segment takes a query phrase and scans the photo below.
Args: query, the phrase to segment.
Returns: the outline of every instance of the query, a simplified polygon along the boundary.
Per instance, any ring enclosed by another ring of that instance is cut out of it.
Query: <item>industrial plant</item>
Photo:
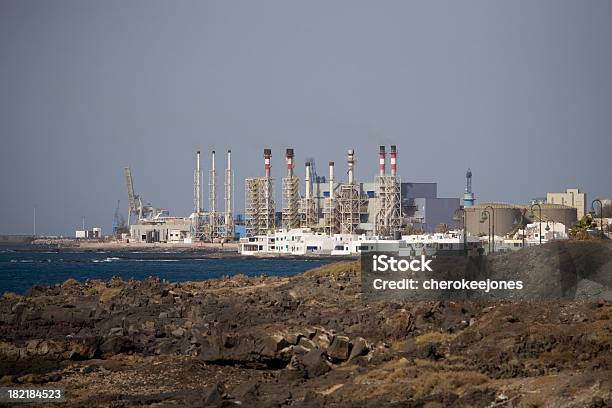
[[[305,161],[304,194],[300,195],[300,181],[294,171],[294,149],[287,149],[285,155],[287,170],[286,176],[282,180],[282,208],[280,225],[275,224],[275,204],[273,198],[273,180],[270,175],[271,163],[271,149],[264,149],[264,176],[245,180],[245,199],[246,207],[245,216],[246,236],[250,237],[269,233],[278,228],[286,229],[305,228],[330,236],[337,234],[360,234],[386,236],[392,236],[400,231],[402,226],[401,183],[397,173],[397,146],[391,146],[391,174],[385,173],[386,163],[385,147],[381,145],[379,155],[379,173],[374,183],[358,182],[355,178],[355,153],[353,149],[347,150],[347,181],[337,180],[335,173],[335,163],[330,160],[328,177],[316,175],[313,158]]]
[[[203,179],[200,151],[197,151],[193,183],[193,211],[189,217],[170,216],[169,210],[154,206],[135,192],[132,171],[128,166],[123,170],[128,194],[127,239],[136,242],[181,242],[186,243],[211,242],[232,242],[242,237],[246,238],[270,234],[280,230],[306,229],[319,235],[333,236],[337,234],[385,237],[398,237],[405,226],[415,226],[419,230],[432,232],[438,224],[453,224],[453,213],[460,205],[459,198],[438,198],[436,183],[402,183],[398,173],[398,148],[392,144],[388,156],[385,145],[378,148],[378,172],[373,181],[358,181],[355,175],[356,158],[354,149],[348,149],[346,156],[346,181],[336,176],[336,163],[329,161],[327,175],[318,175],[314,158],[307,158],[304,163],[303,189],[296,171],[294,149],[289,148],[285,150],[286,176],[281,180],[282,200],[278,213],[274,193],[275,180],[271,177],[272,149],[263,149],[263,176],[245,178],[245,202],[244,217],[237,217],[234,204],[234,180],[230,150],[228,150],[223,180],[224,185],[223,208],[218,207],[218,179],[215,151],[211,151],[211,167],[208,174],[208,209],[204,210]],[[243,227],[239,235],[235,226],[239,223]]]
[[[143,201],[141,197],[135,193],[131,169],[127,166],[124,171],[128,194],[128,211],[129,239],[138,242],[181,242],[185,243],[204,242],[228,242],[234,240],[234,230],[235,222],[234,218],[233,175],[231,160],[231,150],[227,150],[227,164],[224,174],[224,204],[223,211],[219,211],[217,205],[217,175],[215,159],[215,151],[211,151],[211,166],[208,177],[209,194],[208,199],[208,211],[203,210],[203,192],[202,188],[203,176],[201,168],[200,151],[196,151],[196,159],[193,186],[193,213],[188,217],[172,217],[166,209],[153,207],[150,203]]]
[[[217,191],[219,187],[215,151],[210,156],[207,209],[204,208],[203,177],[200,150],[196,154],[193,184],[193,212],[187,217],[171,216],[168,210],[152,205],[135,192],[132,171],[126,166],[124,173],[128,195],[128,207],[126,240],[139,243],[182,243],[186,244],[238,242],[239,251],[244,254],[291,253],[354,254],[369,246],[414,246],[416,234],[419,244],[467,250],[488,242],[490,250],[500,249],[506,245],[514,249],[533,244],[540,244],[550,239],[565,239],[569,228],[577,221],[577,213],[584,212],[585,196],[575,188],[563,193],[549,193],[549,201],[527,204],[477,203],[472,187],[472,173],[469,168],[465,175],[465,190],[462,198],[438,198],[436,183],[401,182],[398,172],[398,148],[393,144],[387,152],[386,146],[378,146],[378,171],[373,181],[358,180],[356,176],[357,159],[354,149],[347,149],[345,166],[338,172],[334,161],[328,161],[327,175],[318,174],[314,157],[304,160],[303,184],[297,174],[294,148],[287,148],[284,153],[286,172],[280,183],[282,201],[277,209],[274,191],[275,181],[272,175],[272,149],[263,149],[263,175],[244,179],[245,199],[244,215],[236,213],[231,150],[227,150],[226,165],[223,175],[223,194],[221,207]],[[117,225],[124,225],[116,211]],[[346,180],[338,177],[338,173],[346,173]],[[573,205],[557,204],[556,200]]]

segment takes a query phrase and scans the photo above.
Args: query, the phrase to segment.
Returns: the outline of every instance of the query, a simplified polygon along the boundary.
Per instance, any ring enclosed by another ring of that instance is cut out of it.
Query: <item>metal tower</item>
[[[368,202],[361,197],[359,184],[354,182],[354,149],[349,149],[347,153],[348,177],[348,183],[340,185],[338,204],[338,210],[340,221],[340,232],[347,234],[355,234],[359,224],[363,207]]]
[[[334,167],[334,161],[329,161],[329,196],[324,201],[323,215],[324,219],[324,229],[325,233],[331,236],[339,232],[340,228],[340,224],[338,216],[338,203],[335,194]]]
[[[378,203],[375,220],[375,231],[377,235],[384,236],[391,236],[400,231],[402,222],[401,203],[401,183],[397,175],[397,153],[396,146],[391,146],[391,175],[385,175],[385,147],[380,145],[379,156],[379,174],[376,178],[378,199]]]
[[[275,228],[275,205],[273,197],[273,180],[270,173],[271,167],[271,149],[264,149],[264,162],[265,176],[257,178],[249,178],[245,180],[245,226],[247,236],[266,234]]]
[[[300,209],[301,227],[315,229],[318,223],[318,213],[315,200],[313,197],[313,187],[312,182],[314,175],[312,170],[311,161],[307,160],[305,163],[305,176],[304,180],[305,184],[305,195],[300,201]]]
[[[475,201],[474,193],[472,191],[472,173],[469,167],[466,173],[466,187],[463,200],[464,202],[464,207],[470,207],[474,205]]]
[[[225,178],[224,187],[225,191],[224,200],[225,204],[224,211],[224,234],[225,239],[230,240],[234,240],[234,232],[233,203],[233,173],[231,165],[231,150],[227,150],[227,167],[225,173]]]
[[[299,189],[299,179],[294,174],[293,170],[294,166],[293,163],[294,153],[293,149],[287,149],[286,152],[287,172],[287,176],[282,179],[283,199],[282,222],[283,227],[287,230],[300,227],[300,221],[299,206],[300,202]]]

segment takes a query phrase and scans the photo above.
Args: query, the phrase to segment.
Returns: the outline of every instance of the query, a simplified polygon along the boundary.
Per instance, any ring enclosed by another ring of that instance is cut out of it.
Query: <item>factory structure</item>
[[[278,229],[289,230],[299,228],[306,228],[314,232],[332,236],[336,234],[358,235],[362,234],[388,236],[398,234],[403,224],[401,193],[401,182],[397,174],[397,146],[391,146],[390,159],[390,173],[386,173],[386,158],[385,147],[381,145],[379,153],[379,173],[374,183],[358,182],[355,177],[355,152],[351,149],[347,151],[346,169],[347,180],[340,180],[336,177],[335,162],[329,161],[327,177],[316,174],[313,158],[306,160],[304,168],[304,194],[300,195],[300,179],[295,175],[294,149],[287,149],[285,155],[287,174],[282,180],[282,208],[280,225],[275,225],[275,204],[273,198],[273,180],[270,175],[271,163],[271,149],[264,149],[264,176],[245,180],[245,215],[246,237],[252,237],[271,233]]]
[[[346,157],[346,179],[342,180],[336,176],[336,162],[329,161],[327,175],[317,175],[314,159],[306,159],[304,166],[304,193],[300,194],[300,181],[295,172],[295,151],[290,148],[285,151],[286,175],[282,180],[282,201],[280,223],[275,222],[274,181],[270,175],[272,154],[270,149],[265,149],[263,154],[264,176],[245,179],[245,216],[246,236],[251,237],[269,234],[279,229],[288,230],[300,228],[329,236],[340,234],[388,237],[398,236],[406,225],[412,225],[423,231],[433,231],[438,223],[452,224],[453,213],[460,205],[459,198],[437,198],[437,183],[402,183],[398,173],[398,150],[394,144],[387,155],[386,146],[380,146],[378,152],[378,173],[373,181],[358,181],[355,175],[356,160],[354,149],[348,149]]]
[[[371,248],[393,245],[403,248],[416,235],[428,249],[464,249],[464,239],[468,248],[474,249],[488,242],[493,251],[505,248],[517,249],[524,246],[540,244],[551,239],[566,239],[568,230],[584,211],[586,197],[576,188],[563,193],[549,193],[547,201],[527,204],[477,203],[472,187],[472,171],[468,169],[465,176],[465,189],[462,198],[438,198],[437,183],[402,182],[398,173],[398,148],[393,144],[387,152],[386,146],[380,146],[377,153],[378,171],[372,182],[356,178],[356,155],[353,149],[347,149],[345,163],[339,172],[335,162],[329,160],[326,175],[318,174],[314,158],[307,158],[303,163],[303,184],[296,170],[295,149],[287,148],[284,155],[286,172],[281,181],[280,204],[275,203],[275,181],[272,175],[272,149],[263,149],[263,176],[245,178],[245,206],[244,217],[236,213],[231,150],[227,150],[225,169],[222,173],[223,196],[216,194],[220,186],[215,151],[211,151],[208,175],[208,201],[204,200],[203,187],[204,178],[200,151],[196,152],[193,186],[193,212],[187,217],[171,216],[167,209],[152,205],[135,192],[132,171],[126,166],[124,173],[128,196],[127,226],[115,210],[117,229],[130,228],[126,238],[131,242],[198,243],[219,243],[239,241],[239,251],[244,254],[288,253],[293,254],[318,253],[338,254],[359,253],[367,246]]]
[[[231,150],[227,150],[227,166],[224,173],[224,182],[223,211],[218,210],[217,204],[217,175],[214,150],[211,154],[211,168],[208,175],[208,211],[204,211],[203,204],[204,200],[202,187],[203,175],[201,164],[200,151],[196,151],[196,159],[193,186],[193,213],[188,217],[175,217],[170,215],[168,210],[154,207],[135,193],[131,169],[127,166],[124,171],[128,194],[128,213],[129,239],[135,242],[145,242],[150,243],[157,242],[180,243],[211,242],[229,242],[235,239],[234,201],[233,188],[234,182],[231,158]]]
[[[459,198],[437,198],[437,184],[401,182],[398,172],[398,149],[393,144],[388,153],[384,145],[378,148],[378,171],[373,181],[361,181],[356,178],[356,158],[354,149],[347,150],[346,163],[341,172],[346,174],[346,180],[338,177],[335,162],[329,161],[327,175],[318,175],[314,158],[307,158],[304,163],[303,190],[296,170],[294,149],[285,150],[286,175],[281,180],[281,204],[276,206],[274,190],[275,181],[271,176],[272,150],[267,148],[263,152],[263,176],[245,178],[244,236],[252,237],[270,234],[278,230],[307,229],[317,234],[331,236],[338,234],[386,237],[398,237],[406,226],[412,226],[424,232],[433,232],[438,224],[453,224],[453,214],[460,205]],[[189,217],[171,216],[168,210],[154,206],[136,193],[131,169],[126,166],[124,173],[128,195],[128,215],[129,239],[135,242],[230,242],[236,239],[237,216],[234,203],[234,179],[230,150],[228,150],[223,178],[224,193],[221,208],[217,191],[219,187],[215,151],[211,152],[208,176],[208,209],[204,210],[203,177],[201,154],[197,151],[193,183],[193,211]]]

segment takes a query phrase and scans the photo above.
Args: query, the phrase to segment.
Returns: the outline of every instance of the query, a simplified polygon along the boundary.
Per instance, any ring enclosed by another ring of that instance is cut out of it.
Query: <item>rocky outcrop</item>
[[[529,302],[515,303],[451,301],[425,302],[367,301],[361,298],[358,264],[345,262],[331,265],[293,278],[240,276],[203,282],[168,283],[152,278],[140,282],[119,280],[78,282],[71,279],[62,285],[33,287],[24,297],[6,293],[0,301],[0,382],[5,385],[43,384],[68,388],[71,396],[66,406],[93,406],[158,404],[184,406],[276,406],[287,404],[298,406],[462,406],[513,405],[589,406],[594,396],[604,403],[611,402],[609,374],[612,363],[612,308],[606,299],[590,299],[568,302]],[[601,293],[601,288],[589,283],[580,294]]]

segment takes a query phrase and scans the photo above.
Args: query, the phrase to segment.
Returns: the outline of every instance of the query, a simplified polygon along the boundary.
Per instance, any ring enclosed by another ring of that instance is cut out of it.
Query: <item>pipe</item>
[[[353,183],[354,185],[354,151],[353,149],[349,149],[347,153],[348,176],[348,184],[352,185]]]
[[[226,227],[230,226],[232,219],[232,181],[231,158],[231,150],[227,150],[227,165],[225,183],[226,192],[225,203],[225,223]]]
[[[201,176],[200,157],[200,153],[199,149],[196,153],[196,169],[195,192],[195,211],[198,215],[202,211],[201,199]]]
[[[312,194],[311,173],[311,164],[308,160],[305,163],[305,198],[309,199],[312,198]]]
[[[294,153],[293,149],[289,148],[287,149],[286,150],[287,172],[287,177],[292,179],[293,175],[293,163]]]
[[[329,197],[330,199],[334,199],[334,162],[330,160],[329,165]]]
[[[385,174],[385,146],[380,146],[379,149],[379,174],[380,176],[384,176]]]
[[[266,178],[270,178],[271,160],[270,161],[271,155],[271,149],[264,149],[264,164],[265,174]]]
[[[397,150],[395,145],[391,145],[390,161],[391,171],[391,175],[394,177],[398,176],[397,175]]]
[[[216,211],[216,175],[215,156],[215,152],[213,149],[211,156],[211,163],[212,177],[211,183],[212,183],[210,192],[211,196],[210,208],[209,211],[214,214]]]

